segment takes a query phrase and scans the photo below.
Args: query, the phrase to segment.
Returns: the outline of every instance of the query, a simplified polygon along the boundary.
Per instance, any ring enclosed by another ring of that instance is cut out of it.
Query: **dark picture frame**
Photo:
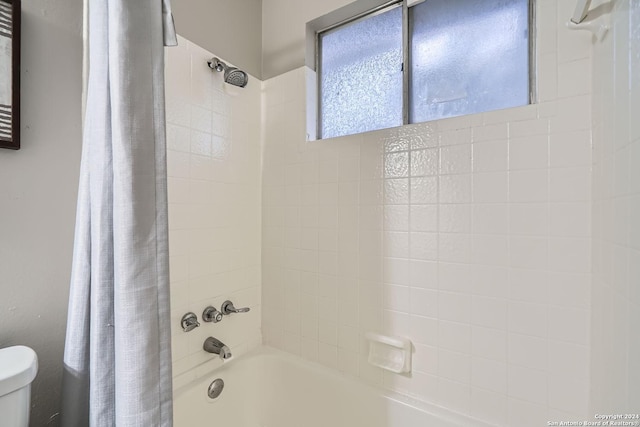
[[[17,150],[20,149],[20,52],[21,40],[20,36],[21,32],[21,0],[0,0],[0,37],[7,37],[11,39],[11,105],[4,105],[0,104],[0,148],[5,148]],[[7,78],[7,76],[0,76],[0,78]]]

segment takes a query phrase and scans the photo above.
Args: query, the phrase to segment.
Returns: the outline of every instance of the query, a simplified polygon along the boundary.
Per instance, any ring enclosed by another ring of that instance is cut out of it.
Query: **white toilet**
[[[16,346],[0,349],[0,418],[2,426],[11,427],[27,427],[29,423],[30,401],[30,390],[31,384],[37,373],[38,368],[37,361],[37,354],[31,349],[24,346]]]

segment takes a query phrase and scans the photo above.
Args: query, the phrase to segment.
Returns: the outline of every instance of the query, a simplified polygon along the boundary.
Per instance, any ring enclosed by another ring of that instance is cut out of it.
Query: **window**
[[[524,105],[531,103],[530,70],[532,66],[529,30],[530,14],[530,0],[427,0],[408,8],[405,0],[381,6],[376,10],[317,33],[317,62],[319,102],[318,138],[329,138],[414,123]]]

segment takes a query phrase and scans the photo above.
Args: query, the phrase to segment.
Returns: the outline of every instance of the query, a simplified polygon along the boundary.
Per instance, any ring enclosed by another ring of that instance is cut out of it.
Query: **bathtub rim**
[[[213,365],[199,377],[173,390],[174,403],[182,396],[195,388],[201,387],[205,395],[209,384],[215,375],[232,369],[239,362],[246,362],[252,359],[259,359],[265,357],[277,358],[310,370],[312,373],[331,377],[335,381],[353,383],[398,404],[423,412],[431,416],[460,426],[485,427],[495,427],[495,425],[431,402],[409,396],[375,385],[366,382],[349,374],[341,372],[318,363],[270,346],[263,344],[254,349],[233,358],[229,361],[222,364]]]

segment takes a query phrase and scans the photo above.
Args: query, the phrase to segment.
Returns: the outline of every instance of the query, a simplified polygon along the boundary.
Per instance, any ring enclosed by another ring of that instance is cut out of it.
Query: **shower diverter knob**
[[[206,322],[211,322],[216,323],[222,320],[223,316],[223,314],[214,307],[213,306],[209,306],[204,309],[202,316],[203,321]]]

